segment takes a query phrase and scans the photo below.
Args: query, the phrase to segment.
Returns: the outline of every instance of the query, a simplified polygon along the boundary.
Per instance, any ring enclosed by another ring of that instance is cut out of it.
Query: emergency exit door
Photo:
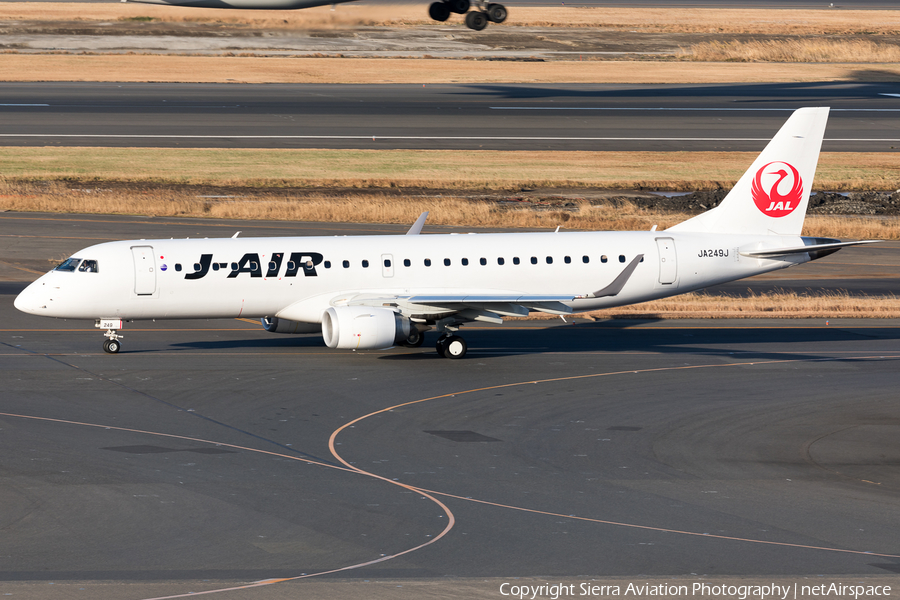
[[[673,238],[657,238],[656,241],[658,246],[659,256],[659,283],[664,284],[674,284],[677,278],[677,261],[675,245]]]

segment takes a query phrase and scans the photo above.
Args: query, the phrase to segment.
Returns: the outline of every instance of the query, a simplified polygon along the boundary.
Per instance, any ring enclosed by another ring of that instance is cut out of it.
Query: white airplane
[[[15,300],[15,307],[30,314],[67,319],[95,319],[96,326],[106,330],[105,352],[119,352],[122,324],[133,320],[258,317],[267,331],[278,333],[321,333],[328,348],[379,349],[396,345],[421,346],[425,330],[436,329],[438,355],[459,359],[467,353],[467,343],[456,333],[462,324],[475,321],[501,323],[504,316],[521,316],[533,311],[561,315],[658,299],[815,260],[845,247],[872,241],[848,241],[800,236],[828,114],[829,108],[803,108],[795,111],[719,206],[663,231],[621,232],[567,232],[418,235],[428,213],[423,213],[406,235],[363,236],[242,238],[116,241],[87,247],[29,285]]]
[[[468,28],[478,31],[485,29],[489,22],[502,23],[507,19],[508,12],[504,5],[486,0],[437,0],[429,5],[429,15],[431,19],[441,22],[447,21],[452,13],[465,14],[465,23]],[[120,0],[126,2],[186,7],[220,8],[222,9],[293,10],[352,2],[357,0]]]

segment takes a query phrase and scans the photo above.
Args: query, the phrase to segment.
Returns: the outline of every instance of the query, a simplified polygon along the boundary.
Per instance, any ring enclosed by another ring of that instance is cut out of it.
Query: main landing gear
[[[476,31],[480,31],[486,28],[489,22],[500,23],[504,22],[508,15],[508,10],[500,3],[490,3],[485,0],[475,0],[475,9],[470,11],[471,4],[469,0],[443,0],[434,2],[429,6],[429,15],[433,20],[443,22],[447,20],[452,13],[465,14],[465,23],[467,27]]]
[[[441,356],[452,359],[459,359],[464,357],[467,351],[467,345],[464,339],[457,335],[445,335],[440,336],[436,343],[436,352]]]
[[[105,352],[112,354],[118,353],[121,348],[120,338],[125,337],[116,332],[121,329],[123,324],[122,320],[106,319],[98,319],[95,323],[96,327],[107,330],[104,335],[107,339],[103,344],[103,348]]]

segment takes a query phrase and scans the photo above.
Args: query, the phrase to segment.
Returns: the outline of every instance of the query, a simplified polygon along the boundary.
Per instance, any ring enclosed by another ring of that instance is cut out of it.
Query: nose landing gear
[[[485,0],[475,0],[475,9],[470,11],[471,4],[470,0],[441,0],[432,3],[429,8],[429,15],[434,21],[445,22],[452,13],[465,14],[465,23],[468,28],[478,31],[485,29],[489,22],[500,23],[504,22],[508,15],[508,10],[500,3],[489,3]]]
[[[121,348],[120,338],[125,337],[117,333],[123,326],[122,320],[108,319],[99,319],[95,322],[95,326],[101,329],[106,329],[105,337],[108,338],[103,344],[103,348],[105,352],[113,354],[118,353]]]

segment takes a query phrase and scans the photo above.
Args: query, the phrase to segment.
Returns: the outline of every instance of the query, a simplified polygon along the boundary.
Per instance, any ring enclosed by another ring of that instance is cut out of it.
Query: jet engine
[[[387,308],[354,306],[329,307],[324,313],[322,319],[322,332],[325,343],[329,348],[354,349],[379,349],[386,348],[405,341],[409,338],[411,326],[409,319]]]
[[[263,317],[261,322],[265,330],[273,333],[294,334],[317,333],[321,332],[321,325],[317,323],[309,323],[278,318],[276,317]]]

